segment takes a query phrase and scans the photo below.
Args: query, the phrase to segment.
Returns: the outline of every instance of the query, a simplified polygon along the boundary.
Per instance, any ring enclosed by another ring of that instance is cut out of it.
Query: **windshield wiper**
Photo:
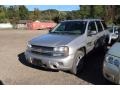
[[[66,31],[62,31],[60,32],[52,32],[50,33],[61,34],[70,34],[74,35],[75,34],[76,35],[81,33],[70,32]]]
[[[68,34],[79,34],[81,33],[71,32],[65,31],[67,32],[63,32],[61,33]]]
[[[50,34],[63,34],[60,32],[50,32]]]

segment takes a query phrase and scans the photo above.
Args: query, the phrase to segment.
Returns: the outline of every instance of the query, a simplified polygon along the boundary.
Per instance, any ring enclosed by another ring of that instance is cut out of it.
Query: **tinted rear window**
[[[100,21],[96,21],[96,23],[98,28],[98,32],[104,31],[103,30],[103,29]]]

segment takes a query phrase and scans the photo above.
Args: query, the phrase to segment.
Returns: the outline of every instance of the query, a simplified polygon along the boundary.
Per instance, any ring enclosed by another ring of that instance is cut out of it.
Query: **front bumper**
[[[63,70],[70,70],[72,67],[73,62],[74,58],[74,55],[70,55],[66,57],[59,57],[45,56],[34,54],[29,51],[26,51],[25,54],[26,59],[29,63],[39,66],[48,68],[52,69]],[[34,63],[35,60],[38,60],[42,63]]]
[[[118,68],[115,66],[106,62],[107,61],[104,61],[103,68],[103,74],[106,79],[117,84],[120,84],[120,79],[119,72],[119,68]]]

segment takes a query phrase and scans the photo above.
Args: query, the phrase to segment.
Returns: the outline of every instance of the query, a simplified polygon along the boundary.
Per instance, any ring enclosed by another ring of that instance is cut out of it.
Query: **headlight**
[[[114,60],[113,57],[109,56],[108,59],[108,63],[113,64]]]
[[[107,56],[106,57],[106,62],[110,63],[111,64],[117,66],[115,67],[119,67],[120,63],[119,58],[109,55]]]
[[[67,56],[69,52],[69,48],[66,46],[62,46],[60,47],[56,47],[54,48],[54,52],[53,56]]]
[[[29,48],[33,47],[32,46],[28,41],[27,46]]]
[[[119,67],[120,62],[118,61],[120,60],[115,59],[114,61],[114,65],[118,67]]]

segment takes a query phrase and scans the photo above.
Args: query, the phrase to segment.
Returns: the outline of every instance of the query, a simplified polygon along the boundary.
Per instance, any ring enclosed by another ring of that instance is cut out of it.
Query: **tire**
[[[100,39],[95,42],[95,48],[94,46],[95,49],[103,47],[106,45],[105,39]]]
[[[98,40],[97,40],[94,42],[94,46],[93,50],[95,51],[99,49],[102,45],[101,41],[100,40],[99,38]]]
[[[72,67],[72,69],[70,71],[71,73],[76,75],[78,72],[79,70],[79,72],[82,71],[84,65],[83,60],[84,62],[83,58],[85,54],[83,50],[79,50],[81,51],[77,51],[75,55],[74,61]]]
[[[94,48],[96,49],[100,46],[97,40],[95,43],[95,47]]]
[[[109,45],[109,40],[111,43],[110,38],[111,37],[106,37],[105,42],[106,45]]]
[[[105,52],[109,49],[106,48],[110,45],[109,42],[109,38],[107,36],[105,40],[104,39],[104,44],[103,48]]]
[[[102,39],[104,40],[101,40],[102,44],[102,46],[106,45],[106,39]]]

